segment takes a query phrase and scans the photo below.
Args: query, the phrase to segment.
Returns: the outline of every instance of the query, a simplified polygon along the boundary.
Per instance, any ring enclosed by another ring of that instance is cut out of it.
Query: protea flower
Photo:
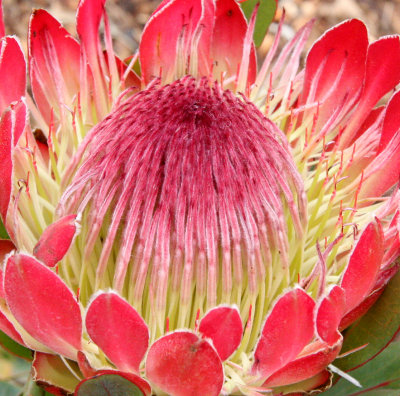
[[[123,394],[218,395],[288,394],[329,386],[331,373],[327,367],[339,354],[343,340],[341,332],[370,308],[398,269],[396,260],[400,254],[398,218],[399,194],[395,188],[400,173],[400,93],[394,93],[386,105],[374,106],[400,82],[400,37],[389,35],[369,44],[365,26],[359,20],[349,20],[331,29],[312,46],[302,71],[298,61],[313,23],[309,23],[278,53],[279,34],[258,72],[252,39],[257,8],[248,23],[235,0],[164,0],[146,25],[138,54],[123,62],[113,52],[104,0],[80,0],[77,16],[78,42],[45,10],[35,10],[30,21],[28,63],[33,99],[26,90],[24,54],[16,37],[3,37],[1,56],[1,215],[11,240],[1,242],[3,256],[0,327],[9,337],[34,351],[33,376],[54,394],[96,395],[103,388]],[[97,33],[103,19],[105,51]]]

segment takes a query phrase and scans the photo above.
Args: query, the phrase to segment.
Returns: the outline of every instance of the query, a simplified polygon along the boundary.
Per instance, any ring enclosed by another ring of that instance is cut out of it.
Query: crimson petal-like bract
[[[72,105],[73,98],[78,94],[79,88],[80,47],[78,43],[56,19],[44,10],[39,9],[34,12],[30,20],[29,35],[29,51],[30,57],[29,68],[33,94],[42,116],[49,124],[51,121],[52,114],[60,119],[66,116],[65,113],[68,107]]]
[[[343,22],[328,31],[314,44],[307,57],[305,70],[304,87],[302,94],[302,102],[317,103],[320,107],[318,119],[320,129],[345,100],[350,104],[355,101],[360,94],[360,90],[363,80],[368,44],[368,39],[366,27],[361,21],[354,19]]]
[[[367,297],[376,281],[384,251],[382,230],[379,221],[372,221],[363,232],[350,257],[348,265],[344,273],[340,286],[345,292],[345,298],[346,314],[363,300]]]
[[[323,371],[325,367],[336,358],[340,350],[341,346],[340,342],[335,344],[331,347],[326,344],[317,341],[312,344],[304,351],[304,355],[290,362],[284,367],[273,374],[264,384],[267,387],[282,386],[291,384],[305,380],[314,376]]]
[[[399,180],[400,165],[400,119],[399,115],[400,109],[400,93],[396,92],[391,98],[385,109],[383,120],[381,126],[381,135],[376,154],[371,162],[364,171],[366,180],[361,187],[360,192],[360,197],[375,197],[386,192],[391,186]]]
[[[76,217],[75,215],[71,215],[62,218],[46,228],[38,242],[35,246],[33,252],[34,256],[40,261],[50,267],[54,266],[63,258],[70,247],[77,230]]]
[[[0,150],[0,155],[2,159],[2,165],[0,168],[0,175],[1,179],[0,188],[0,213],[4,223],[7,225],[6,217],[11,195],[13,170],[13,152],[18,140],[26,128],[27,120],[27,109],[25,104],[23,101],[19,101],[5,112],[2,117],[0,123],[0,137],[1,141]]]
[[[347,125],[340,140],[340,147],[344,148],[349,144],[354,136],[358,125],[363,122],[380,98],[394,88],[400,81],[400,38],[397,36],[386,36],[370,44],[367,53],[365,77],[360,99],[353,118]],[[392,56],[386,56],[389,52]]]
[[[9,257],[4,272],[4,286],[6,301],[12,313],[20,324],[36,339],[58,353],[72,359],[76,359],[77,351],[81,349],[82,322],[80,309],[74,295],[56,274],[32,257],[21,254]],[[28,305],[26,301],[34,303]],[[22,288],[25,293],[20,293]]]
[[[213,76],[218,79],[222,77],[226,79],[235,75],[239,69],[243,55],[245,42],[244,41],[247,29],[247,23],[243,13],[238,3],[233,0],[219,0],[216,4],[216,9],[215,22],[210,53],[211,59],[213,62]],[[256,55],[254,47],[252,47],[249,62],[248,78],[250,84],[254,83],[257,70]]]
[[[266,378],[285,365],[294,359],[311,340],[314,333],[313,311],[315,306],[314,300],[310,297],[301,289],[295,289],[288,292],[278,299],[267,318],[254,354],[255,361],[252,370],[255,374]]]
[[[0,53],[0,73],[2,77],[2,86],[0,92],[0,115],[13,101],[18,101],[25,95],[26,85],[26,67],[24,54],[20,43],[16,38],[7,36],[1,39],[0,46],[1,44]]]
[[[202,339],[192,332],[186,331],[181,331],[169,334],[157,340],[150,348],[146,361],[146,374],[150,381],[165,392],[177,396],[203,395],[206,396],[219,396],[222,387],[224,375],[221,361],[217,353],[208,341]]]
[[[156,77],[161,77],[167,81],[172,78],[177,65],[181,64],[183,75],[186,74],[186,59],[192,51],[198,58],[198,69],[193,72],[199,71],[203,76],[211,73],[211,65],[209,61],[210,44],[214,23],[215,3],[209,0],[203,0],[192,3],[182,0],[163,1],[155,12],[144,29],[140,46],[140,57],[143,76],[146,83]]]
[[[148,347],[149,339],[149,332],[146,324],[133,307],[115,293],[100,293],[91,301],[87,309],[85,321],[86,328],[90,337],[103,351],[119,370],[138,373],[140,364]]]
[[[324,298],[320,302],[317,308],[316,319],[316,331],[321,340],[332,346],[343,338],[342,337],[338,330],[342,317],[344,316],[346,303],[344,290],[338,286],[334,286]]]
[[[225,307],[218,307],[209,311],[202,319],[199,326],[199,332],[204,336],[211,339],[215,348],[217,351],[222,361],[227,360],[238,347],[242,338],[243,328],[239,312],[238,312],[237,308]]]

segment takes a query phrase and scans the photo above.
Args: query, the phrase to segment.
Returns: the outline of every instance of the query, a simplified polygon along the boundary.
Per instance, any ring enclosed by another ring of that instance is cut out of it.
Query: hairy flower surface
[[[248,25],[239,5],[233,0],[163,0],[144,29],[138,54],[124,62],[114,55],[104,0],[80,0],[77,15],[78,42],[45,10],[35,10],[30,21],[28,63],[16,38],[8,35],[1,40],[0,135],[0,213],[11,240],[1,240],[0,329],[15,341],[34,351],[33,378],[54,394],[100,394],[100,389],[119,389],[123,394],[218,395],[291,394],[326,388],[332,382],[329,367],[342,349],[342,332],[372,306],[397,271],[400,253],[398,180],[400,171],[400,94],[394,91],[388,101],[385,96],[400,82],[400,37],[389,35],[369,44],[366,28],[359,20],[348,20],[326,32],[312,47],[301,70],[300,56],[313,23],[308,24],[278,53],[281,20],[275,41],[257,73],[253,35],[257,6]],[[25,90],[27,62],[33,97]],[[104,25],[104,50],[99,38],[100,23]]]

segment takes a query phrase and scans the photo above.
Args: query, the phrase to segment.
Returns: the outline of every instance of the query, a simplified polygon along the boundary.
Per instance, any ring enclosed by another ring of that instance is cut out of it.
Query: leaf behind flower
[[[390,343],[400,327],[400,301],[398,297],[400,292],[400,273],[398,273],[389,283],[381,297],[369,311],[345,333],[344,342],[342,353],[356,348],[367,343],[366,347],[345,357],[337,359],[333,364],[357,379],[363,386],[362,391],[341,378],[326,394],[332,396],[338,395],[367,394],[373,395],[400,394],[398,390],[393,394],[393,389],[400,389],[400,340]]]
[[[258,1],[260,4],[257,16],[254,33],[254,40],[256,47],[260,46],[273,19],[277,8],[277,0],[247,0],[240,4],[245,14],[247,19],[249,20],[254,9]]]

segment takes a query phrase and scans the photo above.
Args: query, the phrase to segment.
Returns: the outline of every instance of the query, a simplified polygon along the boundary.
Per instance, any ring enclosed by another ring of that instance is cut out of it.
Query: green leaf
[[[257,15],[254,33],[254,41],[256,46],[260,46],[265,36],[269,26],[274,18],[277,6],[277,0],[248,0],[241,3],[243,11],[247,18],[249,20],[255,7],[257,3],[261,3],[260,4]]]
[[[0,396],[16,396],[20,394],[20,389],[17,387],[8,383],[1,381],[0,382]]]
[[[389,283],[382,295],[371,309],[356,323],[345,332],[344,342],[341,353],[354,349],[363,345],[368,344],[365,348],[346,357],[337,359],[333,364],[342,370],[346,371],[363,363],[384,349],[389,342],[400,327],[400,273],[398,273]]]
[[[10,239],[10,238],[1,219],[0,220],[0,239]]]
[[[396,395],[400,395],[400,342],[394,342],[378,356],[363,366],[355,370],[348,373],[360,382],[363,387],[362,390],[344,379],[340,379],[333,387],[323,394],[327,396],[350,396],[358,394],[359,391],[364,395],[375,396]]]
[[[325,393],[330,396],[351,395],[361,391],[366,395],[375,396],[400,394],[400,342],[396,341],[387,346],[400,326],[400,283],[400,272],[389,283],[381,297],[369,311],[345,333],[344,343],[342,353],[354,349],[363,345],[368,344],[365,348],[333,362],[334,366],[338,367],[359,381],[364,389],[358,388],[344,379],[340,379],[337,384]],[[348,371],[362,364],[368,362],[355,370]]]
[[[141,76],[141,67],[139,59],[139,56],[138,58],[134,64],[132,70],[139,76]]]
[[[5,332],[0,331],[0,345],[6,350],[17,356],[30,361],[33,359],[32,352],[31,350],[21,345],[13,340],[4,333]]]
[[[107,396],[111,395],[116,396],[143,396],[142,391],[134,384],[130,381],[118,375],[109,374],[103,375],[89,379],[81,383],[76,392],[76,396]]]

